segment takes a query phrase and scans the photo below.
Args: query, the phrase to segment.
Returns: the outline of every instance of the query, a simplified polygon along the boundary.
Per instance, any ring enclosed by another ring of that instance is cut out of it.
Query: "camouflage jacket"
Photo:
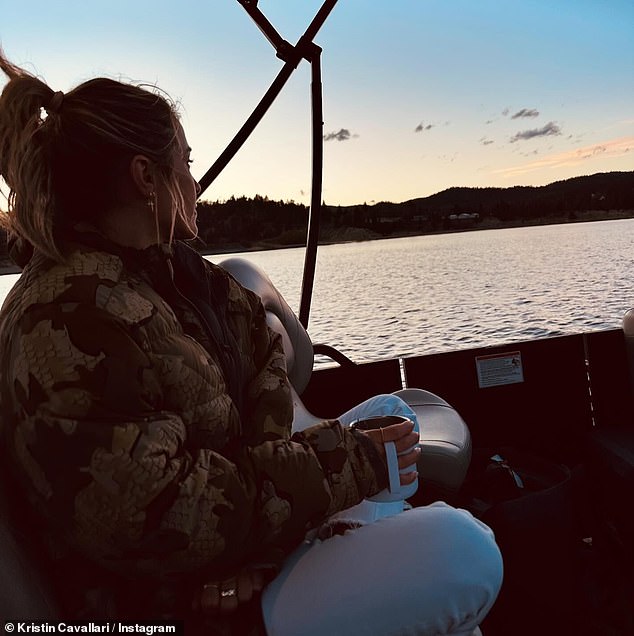
[[[1,375],[0,382],[3,433],[11,461],[30,501],[55,539],[110,572],[153,579],[201,577],[230,572],[236,567],[266,559],[272,550],[285,555],[300,542],[308,529],[316,526],[329,515],[354,504],[385,486],[385,470],[371,443],[360,434],[343,429],[336,421],[327,421],[291,436],[292,408],[281,338],[267,327],[260,300],[220,268],[207,262],[186,245],[156,246],[140,251],[105,245],[100,237],[87,235],[68,248],[68,260],[60,265],[35,252],[6,300],[0,316]]]

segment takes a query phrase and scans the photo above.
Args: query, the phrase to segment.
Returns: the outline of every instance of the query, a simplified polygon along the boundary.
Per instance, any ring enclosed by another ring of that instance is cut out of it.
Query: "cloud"
[[[507,106],[502,112],[502,113],[503,116],[507,116],[509,114],[510,110]]]
[[[540,113],[535,109],[529,109],[523,108],[511,116],[511,119],[527,118],[531,118],[538,117]]]
[[[433,126],[433,124],[429,124],[425,125],[421,122],[420,124],[416,126],[414,132],[418,133],[426,130],[430,130]]]
[[[531,129],[518,132],[510,139],[510,143],[514,143],[520,140],[526,140],[538,137],[542,137],[556,135],[561,135],[561,129],[558,125],[551,121],[541,128]]]
[[[494,171],[495,174],[501,174],[507,177],[515,177],[525,173],[545,168],[557,168],[577,165],[586,161],[598,158],[610,158],[622,156],[634,149],[634,136],[619,138],[561,153],[553,154],[523,165]]]
[[[489,145],[494,143],[494,141],[486,138],[487,137],[483,137],[479,140],[482,145]]]
[[[348,141],[351,137],[355,137],[359,135],[352,135],[348,129],[342,128],[336,132],[332,132],[328,133],[323,136],[324,141],[330,141],[334,140],[339,141]]]

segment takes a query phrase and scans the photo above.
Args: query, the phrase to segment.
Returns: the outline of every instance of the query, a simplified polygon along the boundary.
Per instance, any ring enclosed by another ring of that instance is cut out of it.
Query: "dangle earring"
[[[146,203],[147,206],[152,213],[153,214],[155,214],[156,210],[156,196],[154,191],[153,191],[149,193]]]

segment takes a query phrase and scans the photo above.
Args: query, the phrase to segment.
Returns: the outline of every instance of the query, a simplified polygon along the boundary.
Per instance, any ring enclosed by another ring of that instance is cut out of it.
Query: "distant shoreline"
[[[560,218],[546,217],[529,221],[521,220],[506,222],[485,220],[468,227],[459,227],[420,232],[412,231],[395,232],[388,235],[382,235],[361,228],[347,227],[338,232],[333,234],[326,240],[320,240],[319,245],[345,244],[346,243],[430,235],[434,235],[484,230],[580,223],[586,223],[615,220],[622,220],[634,218],[634,210],[611,210],[609,211],[592,211],[578,212],[576,218],[572,219],[565,215]],[[278,244],[272,243],[259,243],[248,246],[237,244],[231,244],[224,247],[203,247],[198,250],[204,256],[222,255],[232,253],[243,253],[305,247],[305,243],[285,245]],[[9,259],[2,259],[0,263],[0,275],[11,274],[19,274],[22,270],[11,263]]]
[[[432,231],[399,231],[383,235],[360,228],[348,227],[341,230],[337,233],[331,233],[330,237],[319,241],[319,245],[328,245],[375,240],[456,233],[473,231],[554,225],[578,223],[588,223],[604,221],[633,219],[634,215],[634,210],[625,210],[595,211],[577,212],[577,218],[572,219],[565,215],[560,218],[547,217],[535,219],[530,222],[523,220],[505,222],[485,220],[472,226],[449,228]],[[286,244],[276,244],[272,242],[262,242],[246,247],[239,244],[232,244],[222,248],[217,247],[201,248],[200,253],[206,256],[219,255],[234,253],[246,253],[256,251],[269,251],[279,249],[289,249],[301,247],[305,247],[306,243]]]

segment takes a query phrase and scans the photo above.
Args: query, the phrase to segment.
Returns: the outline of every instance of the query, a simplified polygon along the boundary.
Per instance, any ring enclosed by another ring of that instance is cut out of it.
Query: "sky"
[[[537,185],[598,172],[634,170],[634,2],[630,0],[339,0],[314,41],[323,49],[324,166],[323,201],[334,206],[421,198],[454,186],[471,187]],[[192,171],[199,179],[215,161],[273,81],[283,63],[237,0],[89,0],[0,0],[0,42],[10,60],[44,78],[52,89],[66,91],[95,75],[160,86],[178,103],[194,161]],[[303,60],[253,135],[202,197],[208,200],[257,195],[309,203],[311,185],[310,66]],[[317,0],[260,0],[258,6],[285,39],[295,44],[323,2]]]

